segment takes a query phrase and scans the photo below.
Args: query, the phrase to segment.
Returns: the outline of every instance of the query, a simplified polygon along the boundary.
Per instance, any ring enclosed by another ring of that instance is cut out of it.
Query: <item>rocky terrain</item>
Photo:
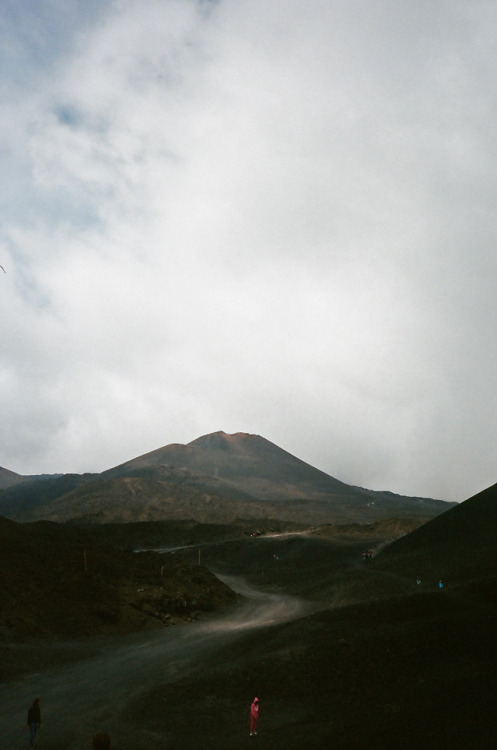
[[[19,670],[22,663],[40,666],[45,662],[52,664],[58,651],[66,659],[68,651],[56,649],[49,656],[50,647],[55,641],[108,634],[116,636],[135,631],[162,628],[191,621],[236,602],[234,593],[202,565],[189,564],[178,556],[147,551],[136,553],[125,542],[122,535],[104,527],[98,529],[64,526],[47,522],[20,524],[0,518],[0,670],[0,680]],[[22,649],[13,650],[9,644],[23,644]],[[39,648],[40,638],[44,643],[43,650]]]

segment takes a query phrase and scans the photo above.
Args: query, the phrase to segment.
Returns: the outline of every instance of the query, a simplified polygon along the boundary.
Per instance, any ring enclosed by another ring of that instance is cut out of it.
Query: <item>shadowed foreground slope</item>
[[[279,595],[301,595],[314,613],[280,624],[270,621],[256,629],[232,630],[190,663],[185,655],[164,657],[164,668],[141,667],[140,653],[148,644],[136,642],[133,653],[127,645],[123,652],[137,674],[122,673],[134,688],[115,704],[110,694],[102,699],[100,728],[112,728],[115,750],[198,748],[202,750],[235,750],[255,746],[275,750],[342,748],[437,750],[448,748],[485,748],[495,747],[497,686],[497,565],[483,541],[496,533],[495,486],[380,550],[386,539],[386,528],[349,526],[267,536],[230,538],[225,534],[202,542],[202,561],[216,573],[239,573],[255,585]],[[51,750],[84,750],[87,738],[70,732],[58,734],[56,724],[51,728]],[[258,738],[248,737],[248,708],[255,694],[262,700]],[[193,563],[199,548],[194,539],[174,554],[185,563]],[[361,551],[372,545],[377,554],[364,562]],[[76,664],[70,674],[77,691],[78,669]],[[436,588],[443,564],[445,588]],[[387,527],[402,533],[402,524],[393,523]],[[195,624],[190,624],[191,642],[195,643]],[[48,714],[56,722],[57,705]],[[421,584],[415,582],[421,569]]]
[[[71,527],[45,522],[21,525],[0,517],[0,643],[29,636],[61,638],[108,633],[116,635],[135,630],[163,627],[170,621],[190,616],[194,613],[216,609],[233,601],[233,592],[204,567],[191,565],[173,555],[162,555],[152,552],[135,553],[112,544],[112,533],[93,533],[91,528]]]
[[[497,656],[497,564],[485,543],[496,535],[495,486],[388,546],[370,561],[362,562],[358,540],[334,537],[326,554],[322,539],[287,540],[255,540],[252,550],[260,551],[243,558],[253,580],[265,569],[264,579],[273,587],[290,580],[293,594],[299,589],[317,599],[317,591],[325,592],[321,612],[250,635],[226,648],[221,663],[209,665],[206,676],[155,686],[122,712],[130,726],[146,728],[150,738],[168,737],[169,747],[195,746],[205,750],[247,748],[255,741],[248,737],[248,702],[257,693],[262,705],[258,747],[274,750],[329,747],[345,749],[367,747],[376,750],[463,748],[482,749],[496,746]],[[269,566],[269,551],[276,553],[286,570]],[[443,567],[445,588],[436,587]],[[423,570],[421,584],[417,584],[416,570]],[[216,565],[221,563],[221,550],[216,551]],[[188,706],[188,724],[183,707]]]

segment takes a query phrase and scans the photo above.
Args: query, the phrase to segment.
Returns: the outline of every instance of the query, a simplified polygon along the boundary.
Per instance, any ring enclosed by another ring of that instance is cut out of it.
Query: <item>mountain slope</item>
[[[447,586],[455,582],[465,582],[490,579],[497,575],[497,559],[495,553],[495,541],[497,537],[497,483],[456,506],[391,544],[373,561],[374,567],[395,574],[400,574],[404,577],[427,579],[434,582],[442,578]]]
[[[314,497],[321,492],[354,496],[354,491],[349,486],[318,470],[262,437],[243,433],[229,435],[223,432],[217,432],[197,439],[185,445],[173,444],[144,455],[104,473],[108,476],[128,475],[130,471],[161,466],[188,468],[198,474],[217,478],[245,491],[260,499],[289,499],[290,495],[301,497],[311,493]]]
[[[49,503],[59,497],[67,494],[78,487],[97,478],[100,475],[84,474],[67,474],[63,475],[46,476],[42,478],[36,477],[22,477],[20,482],[12,485],[0,492],[0,515],[17,520],[33,520],[37,507],[43,508]],[[40,515],[43,517],[43,510]]]
[[[51,484],[52,497],[41,503],[39,495],[28,508],[19,503],[15,510],[12,506],[12,493],[0,493],[0,512],[16,520],[48,519],[57,521],[76,520],[99,522],[148,521],[168,519],[193,519],[204,522],[229,522],[238,518],[253,519],[273,518],[302,523],[319,523],[375,520],[394,515],[430,518],[448,509],[452,504],[427,499],[403,497],[349,486],[304,462],[260,436],[241,433],[229,435],[222,431],[196,439],[186,445],[171,444],[108,470],[99,475],[87,475],[87,481],[78,481],[63,491],[62,478]]]
[[[0,517],[0,563],[3,575],[0,580],[0,639],[32,634],[52,636],[68,636],[109,632],[113,633],[160,627],[168,623],[175,614],[188,615],[194,610],[211,610],[234,601],[235,597],[229,588],[201,565],[190,566],[175,556],[148,552],[137,553],[114,546],[114,533],[101,526],[102,534],[95,535],[92,529],[44,522],[19,524]]]
[[[13,486],[20,483],[24,482],[24,477],[16,473],[6,469],[0,466],[0,489],[2,489]]]

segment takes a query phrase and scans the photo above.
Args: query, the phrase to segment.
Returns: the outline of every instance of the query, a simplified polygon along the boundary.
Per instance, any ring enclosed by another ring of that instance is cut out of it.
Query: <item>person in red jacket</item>
[[[257,726],[259,715],[259,702],[257,697],[255,697],[251,705],[250,716],[250,736],[257,734]]]

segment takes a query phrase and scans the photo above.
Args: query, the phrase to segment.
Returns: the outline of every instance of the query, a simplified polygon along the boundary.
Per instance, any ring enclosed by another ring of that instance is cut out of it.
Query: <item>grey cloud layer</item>
[[[10,186],[1,200],[5,218],[0,235],[0,262],[9,268],[0,292],[2,321],[0,380],[5,398],[0,464],[19,472],[99,470],[171,441],[187,441],[215,429],[255,431],[346,482],[377,488],[460,500],[493,482],[495,373],[495,229],[493,225],[496,69],[490,33],[497,11],[485,2],[420,3],[226,0],[216,3],[144,0],[140,5],[126,1],[89,6],[84,16],[63,17],[70,43],[38,61],[29,53],[34,41],[2,10],[26,77],[4,74],[10,105],[0,133],[9,161]],[[32,20],[39,37],[49,33],[58,6]]]

